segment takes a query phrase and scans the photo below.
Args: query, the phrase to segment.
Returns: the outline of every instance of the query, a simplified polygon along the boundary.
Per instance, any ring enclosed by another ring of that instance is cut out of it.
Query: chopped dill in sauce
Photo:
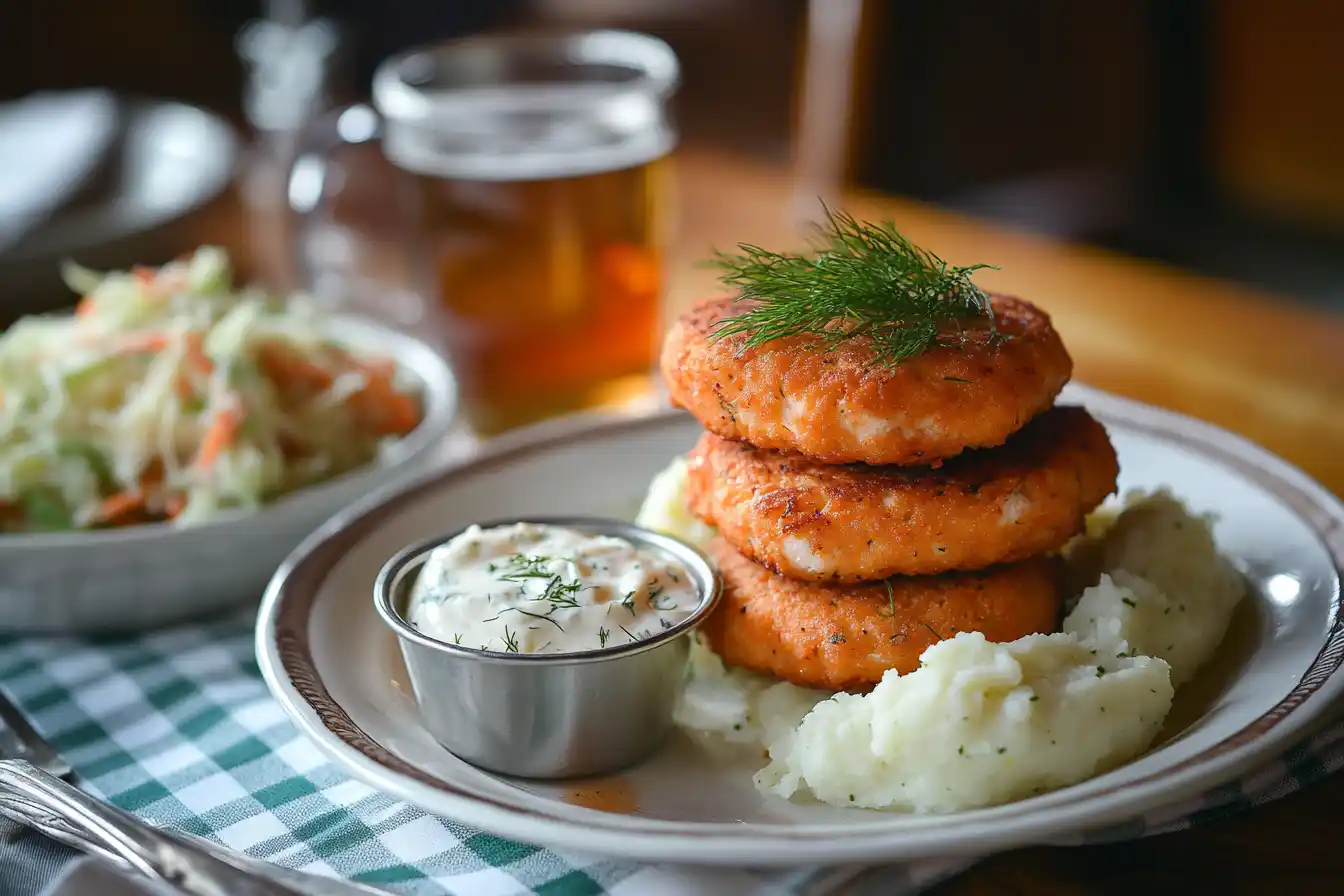
[[[617,627],[635,642],[671,628],[691,614],[699,600],[691,577],[672,559],[619,538],[589,535],[566,528],[523,523],[484,530],[474,527],[432,551],[417,577],[407,619],[427,635],[456,643],[480,643],[482,650],[510,653],[569,653],[606,647],[612,635],[610,613],[614,606],[630,616]]]

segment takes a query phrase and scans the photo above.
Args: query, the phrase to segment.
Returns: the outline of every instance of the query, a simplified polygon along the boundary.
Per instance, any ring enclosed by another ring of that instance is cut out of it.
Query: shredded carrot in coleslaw
[[[417,390],[392,360],[367,356],[331,341],[322,315],[298,296],[280,303],[259,290],[234,288],[227,255],[209,246],[162,267],[99,274],[69,263],[63,272],[67,283],[81,298],[74,314],[24,318],[0,339],[0,532],[69,530],[171,519],[186,524],[204,521],[224,509],[257,507],[282,494],[374,461],[386,445],[420,424],[421,408]]]

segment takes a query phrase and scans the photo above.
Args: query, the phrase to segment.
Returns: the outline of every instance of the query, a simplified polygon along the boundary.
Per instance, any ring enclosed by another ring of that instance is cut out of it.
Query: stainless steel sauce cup
[[[669,734],[689,652],[688,635],[706,618],[718,601],[722,587],[718,572],[702,554],[680,540],[619,520],[587,517],[531,517],[478,524],[484,529],[524,522],[569,528],[585,534],[615,536],[669,558],[685,568],[699,595],[699,604],[689,617],[643,641],[567,654],[522,654],[475,650],[426,636],[406,621],[412,587],[430,552],[460,534],[461,530],[409,547],[392,558],[382,569],[375,584],[375,604],[381,617],[397,636],[425,726],[453,755],[492,772],[531,778],[560,778],[607,774],[630,766],[649,756]]]

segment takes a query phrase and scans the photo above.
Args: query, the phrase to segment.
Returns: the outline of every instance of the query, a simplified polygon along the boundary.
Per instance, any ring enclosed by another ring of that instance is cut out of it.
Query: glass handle
[[[338,149],[379,139],[382,132],[382,120],[373,108],[364,104],[354,104],[328,113],[316,119],[301,132],[297,149],[285,185],[293,242],[294,262],[300,284],[307,288],[315,287],[323,273],[321,256],[334,254],[330,246],[322,243],[322,236],[332,233],[334,221],[332,205],[349,174],[333,157]]]

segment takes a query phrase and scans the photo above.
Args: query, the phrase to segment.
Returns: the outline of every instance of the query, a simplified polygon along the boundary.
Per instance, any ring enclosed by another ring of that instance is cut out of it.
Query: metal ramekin
[[[702,554],[680,540],[623,521],[589,517],[532,517],[479,523],[483,529],[523,522],[570,528],[586,534],[615,536],[668,557],[685,567],[696,586],[700,602],[690,617],[643,641],[570,654],[520,654],[475,650],[426,636],[406,622],[405,613],[414,582],[430,551],[466,531],[460,530],[403,549],[382,568],[375,585],[375,605],[383,621],[396,633],[426,729],[448,750],[465,761],[494,772],[527,778],[562,778],[606,774],[628,767],[651,755],[669,733],[689,651],[687,635],[705,619],[717,603],[723,586],[716,570]]]

